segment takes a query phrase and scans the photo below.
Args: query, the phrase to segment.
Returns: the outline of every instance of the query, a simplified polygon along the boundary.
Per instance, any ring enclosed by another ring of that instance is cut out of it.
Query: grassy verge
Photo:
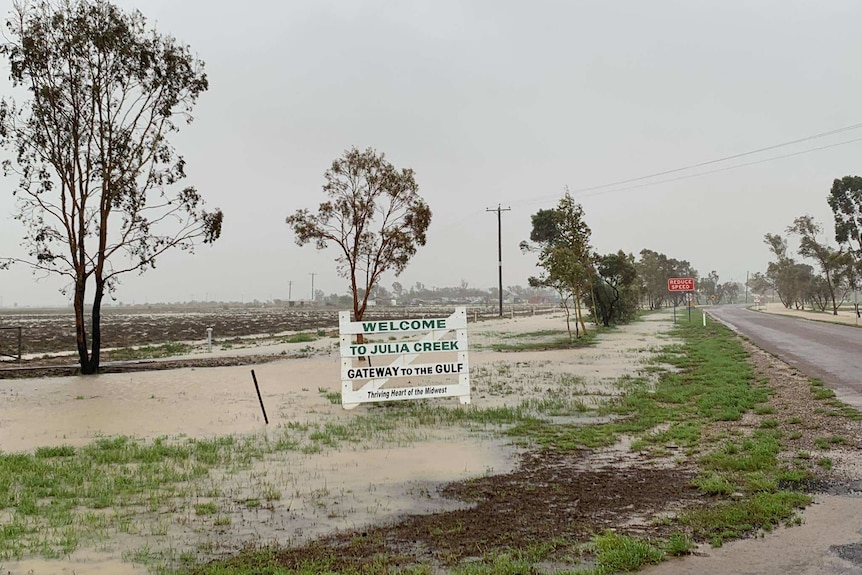
[[[664,371],[657,382],[652,385],[646,378],[627,378],[621,383],[628,392],[601,409],[601,413],[619,416],[620,420],[601,425],[561,425],[535,419],[514,427],[509,432],[512,436],[522,437],[543,447],[560,449],[593,448],[609,445],[617,441],[622,434],[639,436],[634,448],[660,450],[668,444],[686,448],[700,446],[703,426],[715,421],[738,421],[745,412],[768,400],[768,388],[753,382],[753,374],[741,345],[729,330],[713,322],[707,328],[688,322],[678,324],[674,331],[675,336],[684,340],[685,344],[668,346],[655,362],[674,366],[678,372]],[[664,423],[662,431],[654,431]]]

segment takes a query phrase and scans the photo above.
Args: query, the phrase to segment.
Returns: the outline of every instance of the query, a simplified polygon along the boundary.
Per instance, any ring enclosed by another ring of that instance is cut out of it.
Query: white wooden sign
[[[370,402],[447,397],[458,397],[463,404],[470,404],[470,390],[466,307],[459,307],[450,316],[441,318],[352,322],[348,311],[339,313],[342,392],[342,404],[345,409],[352,409],[361,403]],[[359,334],[371,340],[362,344],[354,343],[354,337]],[[413,363],[421,357],[423,362]],[[380,341],[382,335],[386,341]]]

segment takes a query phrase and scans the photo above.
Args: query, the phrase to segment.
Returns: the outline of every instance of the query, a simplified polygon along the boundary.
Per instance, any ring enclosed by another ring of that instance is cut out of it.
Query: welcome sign
[[[463,404],[470,403],[470,390],[466,307],[456,308],[452,315],[442,318],[351,322],[349,312],[339,312],[342,392],[342,405],[346,410],[365,402],[369,402],[446,397],[458,397]],[[369,341],[359,344],[352,341],[360,333]],[[385,337],[385,341],[380,341],[380,336]]]

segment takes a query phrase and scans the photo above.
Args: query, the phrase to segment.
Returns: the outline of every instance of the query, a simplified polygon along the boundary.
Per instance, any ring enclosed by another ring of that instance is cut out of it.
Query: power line
[[[595,193],[583,193],[584,190],[580,190],[581,197],[589,197],[625,191],[700,177],[708,175],[769,162],[850,144],[862,141],[862,138],[855,138],[855,139],[804,150],[722,168],[650,182],[608,190],[599,190],[599,187],[590,188]],[[524,205],[529,205],[545,203],[548,199],[555,196],[549,196],[544,198],[537,198],[533,200],[518,203]],[[574,195],[576,192],[570,192]]]
[[[645,180],[707,166],[792,145],[862,128],[862,123],[854,124],[781,143],[768,146],[711,160],[653,173],[646,175],[608,183],[600,185],[578,188],[570,191],[572,195],[581,194]],[[655,183],[664,183],[718,172],[775,160],[847,144],[859,141],[855,139],[837,144],[815,148],[796,153],[776,157],[761,161],[737,165],[732,167],[700,173],[693,176],[684,176],[680,178],[667,179]],[[557,196],[546,196],[527,202],[516,202],[520,203],[542,203],[546,200]],[[635,186],[623,188],[613,191],[620,191],[638,188],[654,184],[644,184],[644,186]],[[587,194],[591,196],[599,194]]]
[[[647,175],[596,186],[588,187],[572,190],[572,194],[591,191],[634,182],[706,166],[759,153],[808,141],[857,129],[862,128],[862,123],[859,123],[778,144],[768,146],[724,157]]]
[[[647,182],[639,185],[600,191],[590,194],[585,194],[586,197],[631,190],[649,186],[689,179],[755,165],[805,154],[859,142],[862,141],[862,137],[850,140],[786,154],[755,161],[693,174],[686,175],[653,182]]]

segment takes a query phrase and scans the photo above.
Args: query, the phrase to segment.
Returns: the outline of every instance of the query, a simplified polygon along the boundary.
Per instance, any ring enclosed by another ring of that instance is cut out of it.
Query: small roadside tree
[[[716,302],[719,302],[718,296],[719,276],[717,272],[713,270],[706,276],[698,280],[697,285],[697,291],[698,303],[700,303],[700,296],[703,296],[703,302],[711,302],[710,296],[716,295]]]
[[[591,230],[585,221],[582,206],[576,203],[567,190],[554,209],[539,211],[531,217],[532,227],[529,241],[522,241],[520,245],[522,251],[537,251],[539,255],[537,266],[544,268],[544,273],[536,278],[530,278],[530,285],[536,287],[541,286],[550,287],[560,292],[561,288],[568,291],[573,301],[576,323],[580,325],[580,331],[575,330],[578,336],[588,333],[583,318],[582,303],[586,295],[591,292],[595,272],[592,249],[590,245]],[[567,299],[561,295],[564,306]]]
[[[154,268],[157,257],[172,248],[192,251],[197,242],[210,243],[220,237],[222,211],[204,212],[202,198],[194,188],[174,189],[185,176],[185,162],[168,142],[168,136],[179,129],[178,121],[192,122],[192,106],[208,86],[202,62],[191,54],[189,47],[148,27],[141,12],[124,12],[106,0],[41,0],[16,3],[7,24],[9,42],[0,45],[0,54],[9,59],[12,86],[28,91],[30,100],[19,107],[10,98],[0,102],[0,145],[15,152],[15,161],[4,161],[5,173],[18,175],[16,218],[26,227],[24,242],[29,257],[5,258],[0,264],[23,263],[38,271],[67,278],[75,312],[77,350],[82,374],[98,372],[101,346],[100,308],[105,294],[115,291],[121,274]],[[88,329],[84,303],[92,289],[91,318]]]
[[[724,283],[718,284],[716,289],[717,299],[717,303],[720,303],[725,300],[731,304],[735,303],[739,295],[740,289],[740,284],[737,282],[730,281]]]
[[[397,276],[401,274],[419,247],[426,244],[426,231],[431,221],[431,210],[420,196],[412,169],[397,169],[385,159],[385,155],[370,148],[362,151],[354,147],[335,160],[324,175],[323,191],[329,199],[319,205],[317,214],[302,208],[286,218],[286,222],[292,229],[300,247],[312,241],[317,249],[325,249],[331,241],[341,250],[336,259],[339,274],[350,282],[354,319],[361,320],[367,308],[369,297],[382,274],[391,270]]]
[[[765,297],[767,293],[772,287],[772,282],[761,272],[755,272],[749,279],[745,285],[751,290],[751,292],[760,296]]]
[[[849,244],[856,256],[857,260],[862,260],[862,176],[847,176],[840,179],[835,179],[828,198],[828,203],[833,213],[835,234],[836,241],[840,244]]]
[[[766,233],[763,239],[776,259],[768,263],[766,277],[771,283],[773,288],[778,294],[780,300],[785,307],[789,309],[797,299],[798,290],[796,268],[796,263],[788,254],[787,240],[779,234]]]
[[[845,283],[845,275],[851,256],[842,250],[838,250],[818,241],[817,237],[822,231],[822,227],[813,221],[812,215],[796,217],[792,226],[787,227],[788,232],[798,234],[800,238],[800,246],[798,252],[802,256],[815,260],[819,266],[823,275],[825,291],[828,292],[828,299],[831,303],[831,308],[834,316],[838,314],[838,307],[846,294]]]
[[[601,321],[605,327],[609,327],[611,323],[626,323],[636,316],[639,306],[640,295],[639,291],[640,281],[635,264],[634,256],[621,250],[616,253],[607,254],[598,258],[596,270],[598,279],[595,283],[590,294],[593,303],[593,307],[598,315],[597,321]]]

